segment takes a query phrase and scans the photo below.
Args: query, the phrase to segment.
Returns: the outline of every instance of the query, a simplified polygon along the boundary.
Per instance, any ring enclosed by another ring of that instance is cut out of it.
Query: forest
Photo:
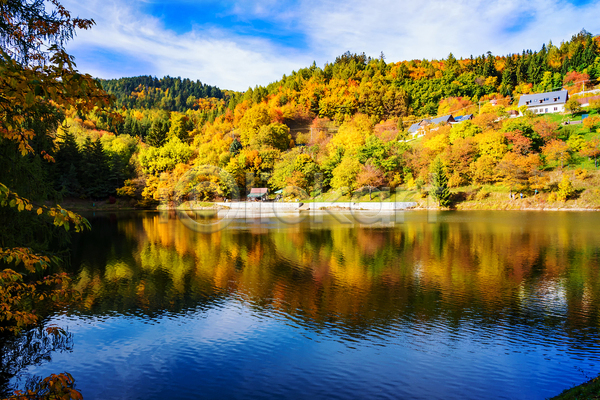
[[[491,53],[459,60],[451,54],[444,59],[386,62],[383,53],[377,58],[347,52],[321,68],[315,64],[291,73],[265,87],[257,86],[242,93],[229,91],[185,79],[143,77],[98,81],[115,101],[110,111],[94,109],[86,113],[66,109],[54,136],[53,147],[45,150],[55,158],[55,163],[42,163],[56,196],[121,202],[142,207],[179,203],[191,199],[209,201],[243,195],[252,187],[268,187],[273,191],[284,189],[287,199],[324,198],[324,193],[338,193],[337,198],[363,195],[364,189],[386,188],[413,193],[415,198],[436,197],[432,183],[446,187],[444,205],[449,205],[450,191],[466,187],[467,196],[485,198],[497,190],[542,194],[551,202],[581,197],[595,201],[596,193],[585,193],[580,189],[595,181],[596,158],[600,151],[598,101],[593,101],[583,110],[572,102],[594,88],[600,75],[600,39],[583,30],[559,45],[543,44],[539,50],[496,56]],[[572,108],[564,114],[538,116],[517,108],[521,95],[568,89]],[[473,115],[474,119],[458,124],[427,127],[417,138],[406,132],[409,126],[427,117]],[[588,116],[582,125],[564,126],[561,122],[580,119],[585,110]]]

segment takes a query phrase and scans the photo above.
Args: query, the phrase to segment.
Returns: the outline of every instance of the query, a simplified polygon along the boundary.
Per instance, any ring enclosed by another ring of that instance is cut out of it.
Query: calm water
[[[194,232],[175,218],[165,219],[155,213],[116,214],[91,217],[93,230],[75,240],[72,271],[84,296],[80,303],[47,322],[67,328],[72,335],[70,351],[52,352],[49,359],[23,369],[24,377],[70,371],[86,399],[266,399],[287,398],[310,399],[410,398],[429,399],[476,399],[487,398],[544,399],[600,373],[600,213],[485,212],[447,212],[435,214],[408,212],[403,223],[388,225],[343,224],[328,216],[320,223],[309,220],[299,224],[285,224],[276,219],[236,220],[224,230],[209,234]]]

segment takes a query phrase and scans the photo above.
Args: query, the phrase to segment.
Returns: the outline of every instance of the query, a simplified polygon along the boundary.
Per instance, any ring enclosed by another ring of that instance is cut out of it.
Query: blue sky
[[[383,52],[388,62],[427,58],[444,58],[451,52],[457,57],[467,57],[491,51],[499,55],[530,49],[536,50],[549,41],[558,44],[584,28],[595,34],[600,34],[600,1],[566,0],[424,0],[418,2],[403,0],[347,0],[343,2],[328,0],[257,1],[175,0],[90,0],[84,1],[64,0],[63,4],[75,15],[96,20],[96,24],[91,30],[80,32],[68,47],[80,70],[102,78],[144,75],[162,76],[167,75],[193,79],[225,89],[244,90],[251,86],[268,84],[297,69],[309,66],[314,61],[321,66],[348,50],[377,57]]]

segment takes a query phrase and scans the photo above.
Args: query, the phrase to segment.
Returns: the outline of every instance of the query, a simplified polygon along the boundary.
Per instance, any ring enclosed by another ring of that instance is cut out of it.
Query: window
[[[548,108],[546,108],[545,111],[545,113],[548,113]]]
[[[554,107],[554,111],[557,111],[558,109],[558,107]]]

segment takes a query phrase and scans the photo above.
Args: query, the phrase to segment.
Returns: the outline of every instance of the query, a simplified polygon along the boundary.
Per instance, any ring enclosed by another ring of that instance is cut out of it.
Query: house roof
[[[455,120],[452,115],[444,115],[446,116],[439,117],[431,120],[430,123],[433,124],[445,123],[454,122]]]
[[[542,105],[564,104],[568,99],[568,90],[562,90],[560,91],[549,92],[527,95],[522,95],[519,101],[518,107],[525,105],[530,107]]]
[[[250,192],[250,194],[267,194],[268,192],[268,188],[252,188]]]
[[[464,121],[473,119],[473,114],[469,114],[465,115],[459,116],[454,117],[454,122],[462,122]]]
[[[420,123],[413,123],[408,130],[409,133],[412,133],[417,131],[420,127]]]
[[[581,104],[587,104],[591,101],[598,100],[600,100],[600,96],[590,96],[592,97],[578,98],[577,101]]]
[[[433,119],[424,119],[422,120],[418,123],[412,124],[408,130],[409,133],[413,133],[420,129],[423,125],[424,126],[431,124],[437,124],[445,122],[446,123],[453,122],[455,121],[452,115],[448,115],[440,117]]]

